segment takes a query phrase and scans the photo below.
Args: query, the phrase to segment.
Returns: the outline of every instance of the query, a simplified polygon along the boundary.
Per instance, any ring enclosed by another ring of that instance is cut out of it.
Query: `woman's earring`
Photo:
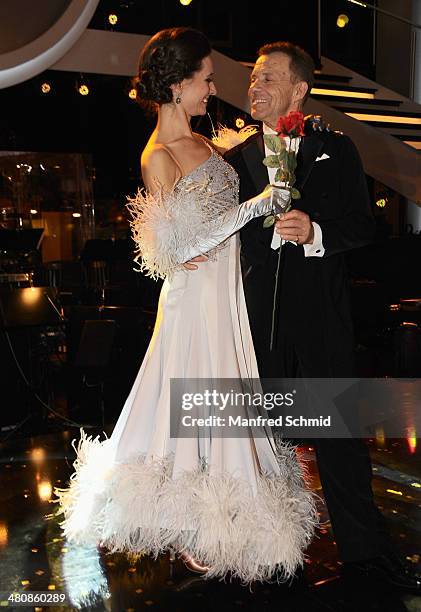
[[[176,104],[180,104],[181,102],[181,97],[179,96],[177,96],[175,100]]]

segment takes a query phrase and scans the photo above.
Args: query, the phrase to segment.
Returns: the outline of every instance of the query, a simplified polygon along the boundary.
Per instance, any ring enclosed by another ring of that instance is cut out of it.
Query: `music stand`
[[[0,327],[4,330],[23,327],[34,327],[50,325],[53,326],[61,323],[61,315],[54,303],[57,296],[57,291],[49,287],[30,287],[26,288],[8,289],[10,288],[0,288]]]
[[[56,414],[36,393],[31,375],[26,376],[13,347],[9,331],[23,329],[27,335],[28,364],[31,364],[32,349],[31,344],[31,329],[46,326],[56,326],[64,321],[54,302],[58,291],[48,287],[29,287],[12,289],[0,288],[0,328],[3,332],[11,354],[21,377],[27,388],[33,392],[36,399],[48,410]],[[7,438],[19,429],[33,416],[30,407],[27,415],[21,422],[14,425],[9,433],[3,440]]]

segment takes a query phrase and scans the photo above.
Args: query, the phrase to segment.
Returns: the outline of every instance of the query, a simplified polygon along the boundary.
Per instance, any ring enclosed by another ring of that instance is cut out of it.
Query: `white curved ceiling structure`
[[[86,29],[97,7],[99,0],[37,0],[36,4],[31,0],[2,0],[0,7],[0,88],[10,87],[29,79],[49,68],[63,57],[77,41]]]

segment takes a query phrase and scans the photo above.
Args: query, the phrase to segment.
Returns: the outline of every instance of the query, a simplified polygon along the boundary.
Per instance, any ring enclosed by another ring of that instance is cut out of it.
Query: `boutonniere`
[[[326,124],[323,119],[321,115],[307,115],[305,118],[305,132],[311,134],[311,130],[314,132],[325,132],[323,131],[330,132],[330,124]]]

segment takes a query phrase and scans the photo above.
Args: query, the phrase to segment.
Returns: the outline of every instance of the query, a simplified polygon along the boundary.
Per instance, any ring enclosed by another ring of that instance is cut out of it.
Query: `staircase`
[[[332,61],[324,57],[323,64],[324,69],[316,73],[316,83],[313,89],[312,97],[317,100],[323,100],[334,108],[352,117],[365,122],[404,142],[417,150],[421,150],[421,106],[361,76],[346,69]]]
[[[359,150],[363,161],[366,173],[407,198],[421,205],[421,106],[406,98],[326,58],[322,58],[322,69],[317,72],[315,85],[305,110],[310,113],[321,114],[331,125],[333,129],[341,130],[352,138]]]

